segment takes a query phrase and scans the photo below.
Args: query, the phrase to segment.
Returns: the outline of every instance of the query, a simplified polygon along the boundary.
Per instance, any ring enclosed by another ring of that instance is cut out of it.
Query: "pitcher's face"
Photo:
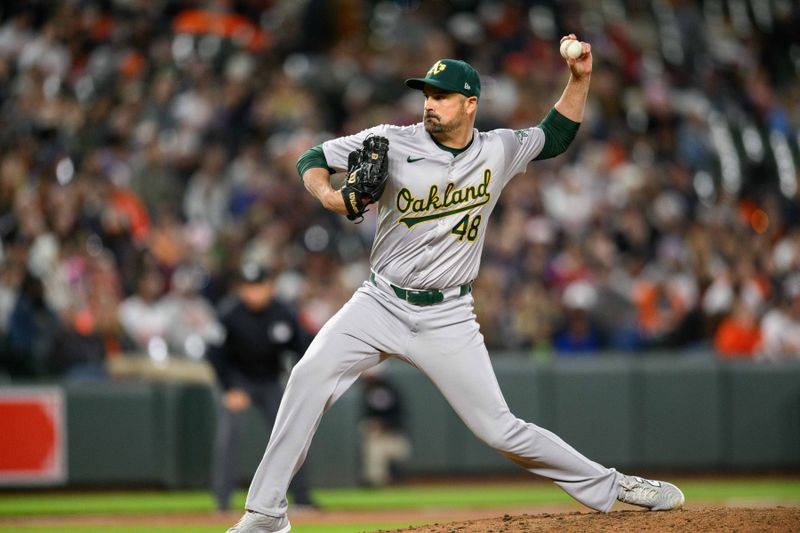
[[[472,101],[476,101],[475,97],[467,97],[459,93],[450,92],[428,85],[423,91],[425,98],[423,118],[424,126],[427,132],[433,134],[450,133],[460,130],[468,123],[468,109]]]

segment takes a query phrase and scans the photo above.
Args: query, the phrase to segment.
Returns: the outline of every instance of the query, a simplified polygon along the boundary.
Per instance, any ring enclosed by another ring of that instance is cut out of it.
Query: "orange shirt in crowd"
[[[127,219],[130,224],[133,238],[139,242],[143,242],[147,236],[150,228],[150,222],[148,212],[144,205],[138,197],[130,191],[120,189],[113,192],[110,201],[115,208],[126,215]]]
[[[718,354],[726,358],[751,358],[760,346],[762,341],[762,337],[760,329],[757,323],[749,322],[743,322],[733,317],[727,317],[719,326],[714,337],[714,346]]]
[[[647,335],[662,335],[674,329],[686,313],[687,305],[676,291],[670,291],[665,285],[640,281],[635,284],[633,297],[638,312],[640,329]]]

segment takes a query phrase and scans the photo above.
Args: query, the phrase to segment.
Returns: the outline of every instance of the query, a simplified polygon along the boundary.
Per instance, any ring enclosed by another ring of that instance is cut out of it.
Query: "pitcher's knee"
[[[497,425],[492,428],[487,428],[482,435],[475,434],[485,443],[492,448],[502,453],[508,453],[515,454],[522,448],[528,448],[531,439],[536,438],[533,433],[526,431],[526,424],[518,419]]]
[[[507,452],[509,447],[509,441],[502,435],[493,435],[483,439],[482,440],[491,448],[501,452]]]

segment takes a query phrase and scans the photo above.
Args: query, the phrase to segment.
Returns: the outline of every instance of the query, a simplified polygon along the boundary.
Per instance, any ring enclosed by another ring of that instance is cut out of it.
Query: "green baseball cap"
[[[448,91],[455,92],[470,96],[480,97],[481,87],[479,74],[473,67],[464,61],[451,59],[440,59],[427,72],[424,78],[412,78],[405,80],[405,85],[412,89],[422,90],[426,84]]]

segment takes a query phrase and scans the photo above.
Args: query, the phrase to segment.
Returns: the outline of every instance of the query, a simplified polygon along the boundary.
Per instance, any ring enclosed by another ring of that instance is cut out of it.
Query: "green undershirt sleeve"
[[[541,160],[554,157],[564,152],[574,139],[580,126],[580,122],[574,122],[563,115],[553,108],[542,121],[538,126],[545,132],[545,140],[544,145],[540,153],[534,160]]]
[[[328,170],[332,175],[336,171],[328,166],[328,165],[321,145],[317,145],[304,152],[298,159],[296,166],[298,172],[301,178],[306,171],[311,168],[323,168]]]

